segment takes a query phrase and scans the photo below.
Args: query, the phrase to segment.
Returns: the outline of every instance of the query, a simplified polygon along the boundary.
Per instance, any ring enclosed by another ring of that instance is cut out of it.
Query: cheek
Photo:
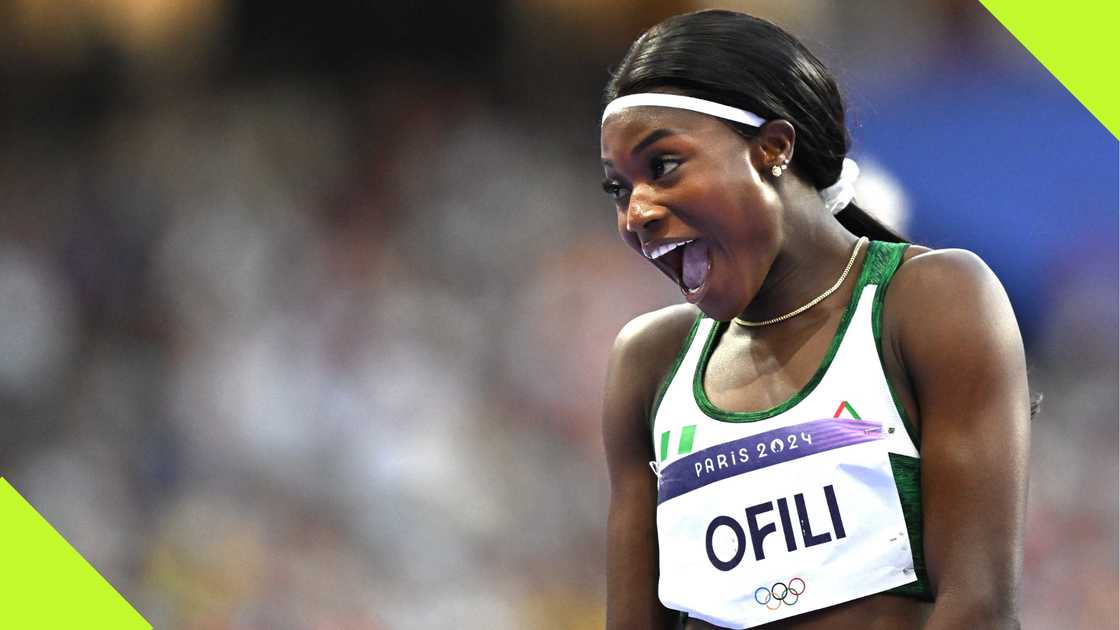
[[[747,167],[743,171],[733,185],[725,189],[726,196],[723,202],[730,208],[734,208],[735,215],[729,219],[740,239],[752,240],[752,247],[757,247],[761,244],[756,241],[772,239],[782,213],[782,200],[774,189],[758,178],[757,173]]]

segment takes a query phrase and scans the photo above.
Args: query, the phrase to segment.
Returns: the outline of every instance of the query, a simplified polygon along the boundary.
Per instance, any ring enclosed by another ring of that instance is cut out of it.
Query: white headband
[[[674,94],[660,93],[639,93],[619,97],[608,104],[603,112],[601,123],[610,116],[624,109],[641,106],[655,106],[689,110],[736,122],[757,128],[762,126],[767,120],[751,112],[698,98]],[[827,210],[834,215],[838,213],[851,202],[855,195],[854,183],[859,176],[860,170],[855,161],[846,157],[843,162],[842,171],[836,183],[818,192]]]
[[[659,93],[639,93],[620,97],[610,102],[604,111],[602,118],[603,123],[608,116],[627,108],[641,106],[655,106],[689,110],[725,119],[755,127],[761,127],[766,121],[761,117],[748,111],[697,98],[675,94]]]

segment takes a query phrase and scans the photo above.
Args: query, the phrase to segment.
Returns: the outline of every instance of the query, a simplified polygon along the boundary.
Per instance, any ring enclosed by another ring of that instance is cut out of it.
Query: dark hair
[[[766,20],[728,10],[708,10],[671,17],[645,32],[631,46],[605,89],[605,103],[628,94],[665,89],[751,111],[767,120],[784,119],[794,126],[797,142],[791,166],[819,190],[836,183],[850,144],[843,101],[835,79],[823,64],[793,36]],[[836,217],[845,228],[857,235],[890,242],[903,242],[907,240],[851,202]],[[758,129],[730,121],[723,121],[744,137],[756,137]]]

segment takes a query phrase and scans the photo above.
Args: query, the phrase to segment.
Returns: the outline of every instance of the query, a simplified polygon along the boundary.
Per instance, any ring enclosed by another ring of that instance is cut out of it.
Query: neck
[[[786,239],[759,291],[740,317],[750,321],[763,321],[782,315],[800,307],[817,297],[836,282],[850,258],[858,238],[847,231],[832,217],[826,216],[822,219],[800,222],[804,224],[785,226],[785,234],[797,236]],[[846,303],[848,291],[840,290],[816,307],[822,311],[839,302]],[[859,274],[849,274],[848,283]],[[817,217],[823,216],[823,209],[818,209]]]

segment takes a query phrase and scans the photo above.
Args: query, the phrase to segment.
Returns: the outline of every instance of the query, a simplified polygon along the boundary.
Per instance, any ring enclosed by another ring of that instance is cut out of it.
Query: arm
[[[1018,614],[1029,448],[1029,403],[1024,352],[1018,327],[1006,293],[990,269],[976,255],[960,250],[946,250],[916,256],[900,269],[891,289],[900,313],[897,330],[903,361],[909,374],[921,422],[921,460],[925,556],[936,602],[926,630],[966,628],[1011,630],[1020,628]]]
[[[654,459],[648,414],[657,386],[687,331],[694,311],[686,312],[678,306],[638,318],[626,326],[619,335],[611,352],[604,401],[603,431],[611,488],[607,543],[607,630],[656,630],[676,627],[677,613],[663,608],[657,597],[658,567],[656,522],[656,479],[647,462]]]

